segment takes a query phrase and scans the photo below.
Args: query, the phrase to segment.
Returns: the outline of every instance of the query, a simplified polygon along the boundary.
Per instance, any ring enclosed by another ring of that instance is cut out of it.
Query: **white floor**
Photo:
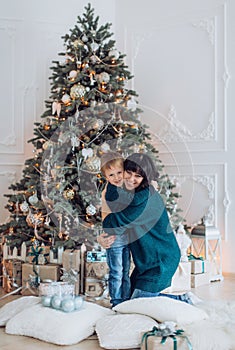
[[[1,350],[11,350],[15,349],[20,350],[36,350],[53,349],[58,350],[64,348],[68,350],[100,350],[96,336],[93,336],[88,339],[87,340],[72,346],[59,346],[40,341],[32,338],[21,336],[17,336],[9,335],[5,333],[4,328],[0,328],[0,346]],[[235,300],[235,275],[231,275],[229,276],[225,276],[223,281],[212,282],[208,285],[205,285],[192,290],[197,296],[205,300]],[[19,295],[15,296],[11,296],[0,300],[0,307],[11,300],[12,300],[21,296]],[[0,297],[4,295],[4,292],[0,288]]]

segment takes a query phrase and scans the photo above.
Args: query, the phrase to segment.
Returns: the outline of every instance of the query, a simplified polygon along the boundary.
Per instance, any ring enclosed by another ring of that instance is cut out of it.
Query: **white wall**
[[[223,239],[223,271],[235,273],[235,259],[233,250],[235,239],[234,228],[235,224],[233,200],[235,196],[234,172],[234,141],[233,132],[235,124],[234,117],[235,108],[234,99],[234,59],[235,55],[234,34],[235,5],[233,1],[205,0],[190,1],[152,0],[142,2],[118,0],[116,14],[117,40],[127,54],[127,62],[131,71],[135,77],[131,85],[139,94],[139,101],[144,111],[142,120],[148,124],[164,164],[166,173],[171,174],[182,196],[178,204],[183,210],[188,224],[196,224],[203,216],[207,215],[209,223],[219,228]],[[211,241],[212,250],[217,242]]]
[[[234,207],[235,189],[233,152],[235,144],[233,135],[235,106],[234,101],[235,82],[233,77],[235,66],[234,28],[235,5],[232,0],[223,1],[219,0],[148,0],[144,2],[129,0],[97,0],[91,2],[100,18],[100,23],[110,22],[118,44],[118,49],[127,54],[126,62],[135,77],[129,85],[139,93],[138,100],[144,112],[140,118],[148,124],[168,174],[172,175],[182,196],[179,205],[183,210],[188,224],[193,224],[206,214],[211,224],[218,226],[223,237],[223,271],[235,273],[235,258],[233,252],[235,240],[234,228],[235,224]],[[0,89],[1,108],[0,117],[1,122],[0,135],[0,194],[8,193],[7,188],[15,178],[19,178],[24,160],[32,156],[32,148],[26,141],[32,137],[33,121],[39,120],[44,108],[44,100],[48,97],[51,60],[57,58],[57,53],[63,50],[61,37],[72,28],[87,2],[74,0],[66,2],[59,0],[20,0],[0,1],[1,8],[0,21],[1,70],[2,83]],[[0,218],[2,222],[9,213],[3,208],[6,201],[3,197],[0,210]]]

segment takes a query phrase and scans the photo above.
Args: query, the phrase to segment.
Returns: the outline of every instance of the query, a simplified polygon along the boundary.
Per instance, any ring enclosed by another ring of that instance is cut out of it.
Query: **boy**
[[[107,261],[109,268],[109,292],[111,300],[110,300],[113,307],[118,304],[130,298],[130,289],[131,291],[129,274],[130,266],[130,252],[128,244],[128,237],[125,233],[121,235],[117,235],[115,240],[111,247],[107,251]],[[101,160],[101,171],[103,175],[110,184],[120,188],[123,184],[123,179],[124,171],[123,164],[124,160],[120,154],[116,152],[109,152],[102,155]],[[106,202],[105,197],[106,187],[102,193],[102,221],[110,213],[110,209]],[[114,208],[112,205],[112,211]],[[118,211],[118,207],[116,210]]]

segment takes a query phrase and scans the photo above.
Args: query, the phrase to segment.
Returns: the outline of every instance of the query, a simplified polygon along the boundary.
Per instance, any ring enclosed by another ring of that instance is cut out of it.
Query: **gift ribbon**
[[[162,330],[154,326],[152,330],[148,332],[144,333],[141,343],[145,343],[145,350],[148,350],[148,345],[147,343],[148,337],[153,336],[155,336],[162,337],[161,342],[161,344],[165,344],[168,337],[170,337],[173,341],[173,350],[177,350],[177,336],[185,339],[189,350],[193,350],[193,349],[192,345],[187,336],[186,336],[181,333],[185,332],[181,329],[174,331],[173,333],[165,334],[165,330]]]
[[[189,261],[194,260],[201,260],[202,262],[202,273],[204,273],[205,272],[204,261],[203,257],[199,256],[199,257],[194,256],[193,254],[189,254],[188,259]]]
[[[44,249],[41,247],[36,246],[36,249],[33,245],[31,248],[31,252],[29,254],[30,256],[34,256],[34,259],[33,257],[32,262],[36,264],[37,265],[38,265],[38,261],[39,257],[42,253]],[[50,255],[48,254],[50,253],[46,253],[44,254],[43,254],[45,258],[45,262],[47,262],[46,256]]]

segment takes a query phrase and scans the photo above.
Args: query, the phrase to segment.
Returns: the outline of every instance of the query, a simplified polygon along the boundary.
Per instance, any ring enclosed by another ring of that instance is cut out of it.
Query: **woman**
[[[166,296],[187,302],[192,304],[189,294],[175,295],[165,294],[159,293],[171,285],[171,281],[180,261],[180,250],[169,221],[168,215],[165,206],[161,197],[151,184],[152,181],[157,179],[157,173],[153,161],[148,155],[140,153],[135,153],[127,158],[124,163],[124,189],[120,190],[115,186],[108,184],[105,199],[112,212],[112,207],[116,207],[120,203],[122,210],[110,213],[103,219],[103,231],[110,236],[106,238],[104,233],[98,239],[99,243],[106,248],[111,245],[114,240],[116,235],[128,233],[130,248],[135,266],[131,276],[132,295],[131,298],[161,296]],[[126,207],[123,210],[123,203],[128,203]]]

